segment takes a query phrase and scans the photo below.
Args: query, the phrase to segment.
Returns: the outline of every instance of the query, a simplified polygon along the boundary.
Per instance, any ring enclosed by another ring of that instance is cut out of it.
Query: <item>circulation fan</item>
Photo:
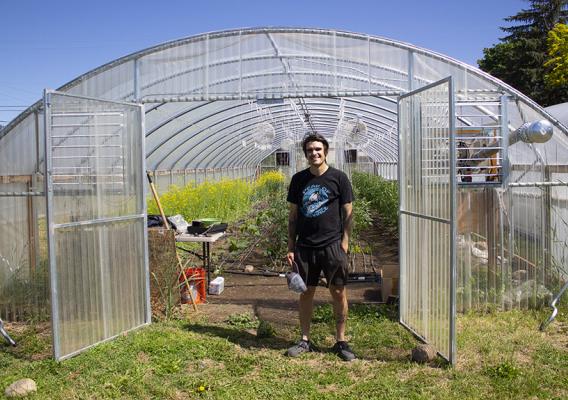
[[[344,139],[346,143],[354,147],[359,148],[366,146],[368,144],[369,140],[367,133],[367,125],[362,120],[358,115],[355,119],[346,119],[341,121],[339,125],[339,130],[340,134]]]
[[[251,138],[255,148],[262,150],[267,150],[271,149],[275,136],[275,131],[274,126],[267,122],[262,122],[254,127],[252,134],[252,138]]]

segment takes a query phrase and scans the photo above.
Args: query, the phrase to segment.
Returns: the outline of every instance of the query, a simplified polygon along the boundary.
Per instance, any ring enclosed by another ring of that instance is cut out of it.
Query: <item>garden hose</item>
[[[558,313],[558,308],[557,310],[556,304],[564,292],[568,287],[568,281],[567,281],[562,288],[558,294],[552,301],[550,305],[553,309],[553,311],[550,317],[540,325],[540,331],[544,331],[549,324],[553,321]]]

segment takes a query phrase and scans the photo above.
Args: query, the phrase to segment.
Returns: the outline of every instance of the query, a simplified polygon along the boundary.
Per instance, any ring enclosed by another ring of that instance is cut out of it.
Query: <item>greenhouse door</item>
[[[399,97],[398,109],[399,129],[400,246],[400,322],[421,339],[434,346],[438,353],[451,363],[455,364],[455,278],[456,274],[455,249],[456,237],[455,216],[456,204],[454,124],[454,103],[451,77]]]
[[[150,322],[149,289],[144,186],[145,188],[144,115],[142,106],[131,104],[106,101],[46,91],[44,96],[45,118],[45,149],[48,249],[50,272],[53,349],[55,358],[59,360],[69,357],[89,347],[112,338],[122,333]]]

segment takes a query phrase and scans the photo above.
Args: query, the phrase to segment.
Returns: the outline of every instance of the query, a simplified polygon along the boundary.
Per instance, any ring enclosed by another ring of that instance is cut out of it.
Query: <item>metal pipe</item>
[[[520,141],[527,143],[545,143],[553,136],[553,125],[547,120],[541,120],[523,124],[508,136],[508,147]],[[487,145],[487,147],[473,154],[469,159],[474,159],[471,164],[476,165],[483,161],[485,161],[499,152],[501,146],[499,141],[495,141]]]
[[[268,92],[262,93],[244,93],[240,94],[236,93],[203,95],[199,93],[194,95],[176,96],[146,96],[139,102],[144,104],[151,103],[186,102],[201,101],[216,101],[239,100],[277,99],[296,98],[321,98],[370,96],[374,97],[391,96],[398,96],[404,93],[402,90],[390,90],[370,91],[372,92],[353,90],[349,91],[341,90],[330,90],[328,91],[315,90],[311,92],[300,91],[296,92],[276,92],[272,93]]]
[[[556,181],[552,182],[548,181],[544,181],[542,182],[513,182],[509,184],[509,187],[542,187],[563,186],[568,186],[568,182]]]
[[[8,343],[12,346],[16,346],[16,343],[5,330],[4,327],[2,319],[0,317],[0,333]]]
[[[38,196],[44,196],[45,194],[44,192],[34,191],[28,191],[26,192],[0,192],[0,197],[19,197]]]

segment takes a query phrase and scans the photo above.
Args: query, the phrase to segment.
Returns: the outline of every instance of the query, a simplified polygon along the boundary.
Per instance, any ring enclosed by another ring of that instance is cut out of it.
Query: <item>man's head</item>
[[[303,139],[302,146],[304,153],[310,164],[311,165],[318,166],[326,161],[326,157],[328,153],[329,145],[326,139],[321,134],[313,133],[308,135]]]

